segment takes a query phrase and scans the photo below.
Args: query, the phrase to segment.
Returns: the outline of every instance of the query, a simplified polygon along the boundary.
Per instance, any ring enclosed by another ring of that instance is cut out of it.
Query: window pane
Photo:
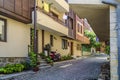
[[[62,39],[62,49],[64,49],[64,39]]]
[[[50,35],[50,45],[53,46],[53,35]]]
[[[0,40],[4,41],[5,39],[5,31],[4,33],[5,29],[4,31],[5,27],[5,22],[2,20],[0,20]]]

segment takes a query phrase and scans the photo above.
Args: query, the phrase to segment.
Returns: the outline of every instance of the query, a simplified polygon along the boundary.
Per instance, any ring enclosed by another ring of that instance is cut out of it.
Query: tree
[[[86,52],[86,50],[89,51],[90,51],[91,47],[100,47],[100,42],[96,42],[96,35],[93,31],[85,30],[84,35],[85,33],[85,37],[86,36],[89,38],[90,42],[90,44],[83,44],[83,48]],[[85,50],[85,48],[86,48],[86,49]]]
[[[90,42],[89,46],[92,47],[95,45],[96,39],[96,35],[93,31],[85,30],[84,35],[85,33],[85,37],[86,36],[89,38]]]

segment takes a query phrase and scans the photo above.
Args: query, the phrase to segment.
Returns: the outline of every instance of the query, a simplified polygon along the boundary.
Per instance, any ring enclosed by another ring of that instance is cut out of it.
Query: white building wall
[[[68,3],[73,4],[102,4],[101,1],[102,0],[68,0]]]
[[[27,57],[28,55],[28,46],[30,43],[30,26],[28,26],[28,25],[14,20],[6,17],[0,16],[2,18],[7,19],[7,42],[1,42],[0,40],[0,57]]]

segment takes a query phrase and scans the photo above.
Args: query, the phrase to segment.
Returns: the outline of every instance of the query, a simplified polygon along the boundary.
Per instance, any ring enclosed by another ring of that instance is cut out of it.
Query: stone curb
[[[79,60],[82,59],[89,57],[91,56],[81,56],[83,57],[75,58],[74,58],[70,60],[61,61],[57,62],[54,62],[54,64],[58,64],[66,62]]]
[[[26,71],[26,72],[14,73],[14,74],[2,75],[0,76],[0,80],[2,80],[12,78],[18,76],[28,74],[32,74],[36,72],[30,71]]]

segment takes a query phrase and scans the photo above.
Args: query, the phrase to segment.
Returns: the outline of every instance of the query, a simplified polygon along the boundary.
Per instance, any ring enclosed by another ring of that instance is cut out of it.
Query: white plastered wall
[[[0,15],[1,18],[7,19],[7,42],[1,42],[0,40],[0,57],[27,57],[28,55],[28,46],[30,43],[30,26],[28,25],[14,20],[6,17],[4,17]]]

